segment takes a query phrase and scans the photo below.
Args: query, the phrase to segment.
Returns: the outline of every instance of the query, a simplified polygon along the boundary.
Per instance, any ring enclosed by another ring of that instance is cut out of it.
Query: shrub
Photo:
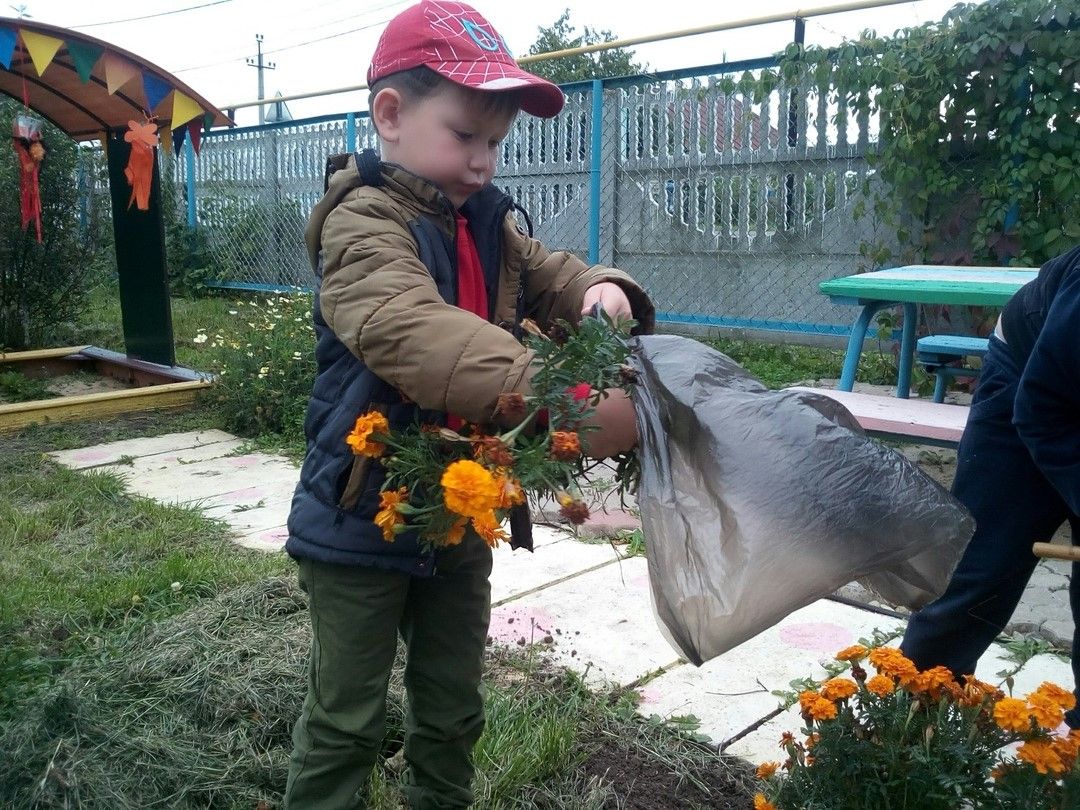
[[[309,293],[298,292],[265,299],[240,302],[230,312],[235,318],[235,328],[212,335],[201,332],[194,337],[196,343],[209,343],[213,352],[211,363],[218,377],[215,387],[216,403],[226,428],[241,435],[252,436],[268,433],[278,434],[289,441],[302,441],[305,412],[315,374],[314,333],[311,317],[311,297]]]
[[[757,772],[765,787],[755,800],[755,808],[853,810],[917,807],[921,810],[984,807],[1060,810],[1080,806],[1080,730],[1057,736],[1065,711],[1076,704],[1072,692],[1046,682],[1023,700],[1005,696],[1000,690],[969,675],[958,682],[944,666],[921,671],[896,648],[855,645],[837,654],[836,660],[850,662],[849,678],[835,667],[835,676],[799,694],[798,699],[806,725],[802,742],[786,732],[780,742],[788,757],[784,764],[764,763]],[[861,661],[867,660],[878,672],[869,677]]]

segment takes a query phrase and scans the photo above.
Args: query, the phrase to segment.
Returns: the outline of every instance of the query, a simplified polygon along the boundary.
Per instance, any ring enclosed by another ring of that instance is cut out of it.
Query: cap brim
[[[520,99],[520,107],[524,112],[538,117],[547,118],[557,115],[565,105],[565,96],[559,87],[553,83],[515,66],[498,64],[500,75],[494,76],[487,71],[476,71],[476,63],[442,62],[426,65],[445,78],[460,85],[485,92],[518,92]]]

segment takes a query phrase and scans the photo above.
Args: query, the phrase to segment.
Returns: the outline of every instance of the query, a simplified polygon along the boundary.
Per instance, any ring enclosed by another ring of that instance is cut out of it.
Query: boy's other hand
[[[588,288],[584,293],[581,316],[588,315],[595,304],[599,303],[604,311],[616,322],[633,317],[631,305],[627,296],[620,286],[612,282],[600,282]]]
[[[618,388],[606,390],[606,395],[601,397],[592,414],[582,425],[597,429],[582,431],[580,435],[585,454],[594,458],[607,458],[632,449],[637,445],[638,439],[636,420],[631,398],[626,392]]]

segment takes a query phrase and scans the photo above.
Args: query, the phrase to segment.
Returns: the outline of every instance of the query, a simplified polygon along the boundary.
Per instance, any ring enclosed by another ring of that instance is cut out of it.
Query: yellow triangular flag
[[[202,114],[204,111],[194,100],[177,90],[174,90],[173,97],[172,112],[170,126],[174,130],[183,124]]]
[[[29,53],[39,78],[51,63],[59,50],[63,45],[63,40],[34,32],[23,30],[21,32],[24,45]]]
[[[162,126],[159,132],[160,147],[164,155],[171,156],[173,153],[173,146],[172,129],[167,126]]]
[[[108,92],[111,96],[114,93],[134,78],[140,74],[137,66],[129,61],[110,52],[106,52],[102,58],[101,63],[104,71]]]

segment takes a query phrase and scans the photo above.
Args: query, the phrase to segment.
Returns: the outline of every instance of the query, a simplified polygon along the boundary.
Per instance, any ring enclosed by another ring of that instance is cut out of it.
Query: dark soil
[[[713,808],[746,810],[752,804],[752,795],[749,791],[749,765],[733,759],[723,763],[702,763],[681,773],[673,769],[670,763],[659,759],[645,748],[626,745],[614,739],[603,739],[598,749],[586,761],[583,766],[588,777],[597,783],[609,785],[619,796],[617,807],[621,810],[669,810],[700,808]]]

